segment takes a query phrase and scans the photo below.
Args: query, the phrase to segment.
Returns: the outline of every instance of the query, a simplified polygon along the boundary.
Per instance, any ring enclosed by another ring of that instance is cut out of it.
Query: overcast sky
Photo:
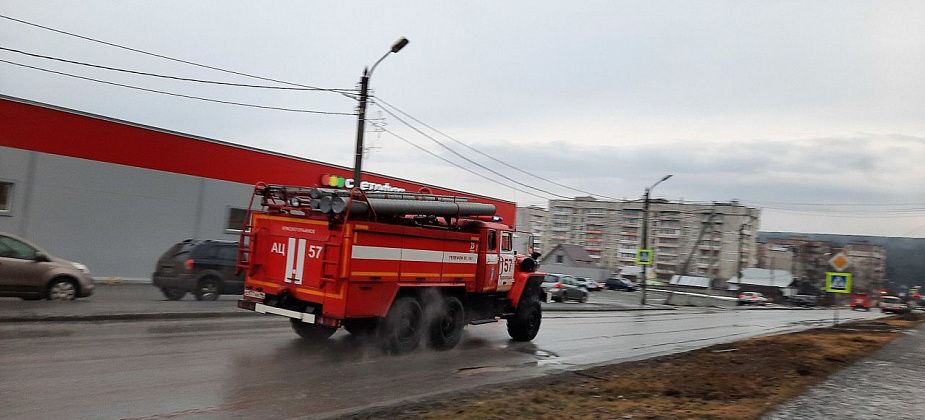
[[[646,187],[668,173],[675,176],[654,190],[655,197],[704,201],[738,200],[762,208],[761,230],[925,237],[925,25],[925,2],[909,1],[504,1],[437,2],[433,1],[296,2],[208,1],[0,1],[0,14],[156,53],[248,73],[329,88],[355,88],[363,67],[375,61],[402,35],[412,42],[378,66],[371,83],[376,95],[426,123],[508,163],[565,185],[609,197],[638,198]],[[140,92],[0,64],[0,93],[351,167],[356,117],[251,109]],[[69,59],[164,74],[245,83],[265,83],[109,47],[0,19],[0,46]],[[168,81],[87,68],[0,51],[0,59],[155,89],[253,104],[351,113],[357,102],[332,92],[273,91]],[[364,169],[545,207],[546,200],[492,183],[441,161],[371,127]],[[408,140],[497,181],[525,189],[457,158],[373,106],[369,116]],[[438,137],[471,158],[525,184],[568,197],[583,194],[524,175]]]

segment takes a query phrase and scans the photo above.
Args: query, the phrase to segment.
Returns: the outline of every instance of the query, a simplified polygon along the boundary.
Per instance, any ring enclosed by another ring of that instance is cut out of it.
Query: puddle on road
[[[521,368],[538,367],[560,365],[564,364],[558,360],[559,356],[557,353],[539,348],[535,344],[527,342],[525,343],[513,342],[505,346],[502,346],[501,349],[535,356],[536,360],[523,363],[516,366],[478,366],[461,368],[456,370],[456,375],[467,376],[471,376],[480,374],[508,372]]]

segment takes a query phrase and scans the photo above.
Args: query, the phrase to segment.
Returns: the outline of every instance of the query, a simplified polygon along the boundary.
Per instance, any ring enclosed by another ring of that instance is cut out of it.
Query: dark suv
[[[237,242],[188,239],[174,245],[161,256],[152,277],[153,282],[169,300],[180,300],[191,291],[197,300],[216,300],[222,294],[243,294],[243,274],[236,275]]]

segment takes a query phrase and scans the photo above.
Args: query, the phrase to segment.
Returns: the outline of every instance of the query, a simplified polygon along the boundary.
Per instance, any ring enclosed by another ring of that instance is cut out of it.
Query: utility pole
[[[368,67],[364,69],[360,82],[360,91],[356,139],[356,145],[354,169],[353,177],[354,181],[354,186],[358,188],[361,182],[362,164],[364,143],[365,127],[365,119],[368,97],[369,76]]]
[[[649,208],[650,188],[646,188],[644,196],[643,219],[641,242],[642,242],[641,249],[648,249],[648,214]],[[642,263],[641,270],[641,298],[640,305],[646,305],[647,277],[647,265]],[[652,258],[651,254],[649,258]]]
[[[717,215],[714,208],[705,221],[701,221],[702,225],[701,228],[688,256],[681,268],[676,274],[679,276],[679,280],[688,274],[689,266],[698,249],[699,244],[703,237],[706,231],[706,227],[708,224],[712,224],[713,220]],[[666,304],[670,304],[671,300],[673,296],[674,288],[670,288]]]
[[[737,276],[740,282],[742,278],[742,274],[744,239],[744,230],[748,222],[743,222],[740,226],[739,230],[738,239],[738,253],[737,272]]]
[[[650,193],[653,188],[662,182],[672,177],[672,175],[670,174],[665,176],[649,187],[645,189],[643,215],[643,222],[641,240],[641,249],[648,249],[648,226],[650,198]],[[646,305],[647,275],[647,265],[642,263],[641,274],[641,294],[640,305]],[[654,253],[650,253],[649,257],[649,261],[654,261]]]
[[[386,53],[370,67],[365,67],[360,82],[360,93],[358,111],[358,116],[355,151],[355,159],[353,175],[353,183],[354,187],[359,188],[361,182],[362,172],[362,163],[364,148],[364,144],[365,125],[368,96],[369,79],[377,66],[381,62],[390,54],[399,52],[405,46],[410,42],[407,39],[402,37],[392,45],[390,51]]]

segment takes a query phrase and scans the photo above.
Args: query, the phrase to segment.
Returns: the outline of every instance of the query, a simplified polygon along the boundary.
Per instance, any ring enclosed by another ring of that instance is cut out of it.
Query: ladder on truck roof
[[[357,189],[309,188],[272,185],[258,185],[254,192],[263,196],[263,205],[274,211],[289,212],[294,210],[301,212],[318,212],[333,217],[342,216],[352,218],[357,216],[375,220],[380,216],[415,216],[464,217],[495,216],[496,208],[493,204],[475,202],[467,197],[452,196],[423,193],[364,191]]]
[[[254,236],[253,227],[251,224],[251,215],[255,199],[259,191],[267,185],[258,182],[255,186],[248,205],[245,211],[244,219],[242,223],[242,228],[239,236],[236,266],[236,275],[249,269],[251,260],[250,249],[250,243]]]

